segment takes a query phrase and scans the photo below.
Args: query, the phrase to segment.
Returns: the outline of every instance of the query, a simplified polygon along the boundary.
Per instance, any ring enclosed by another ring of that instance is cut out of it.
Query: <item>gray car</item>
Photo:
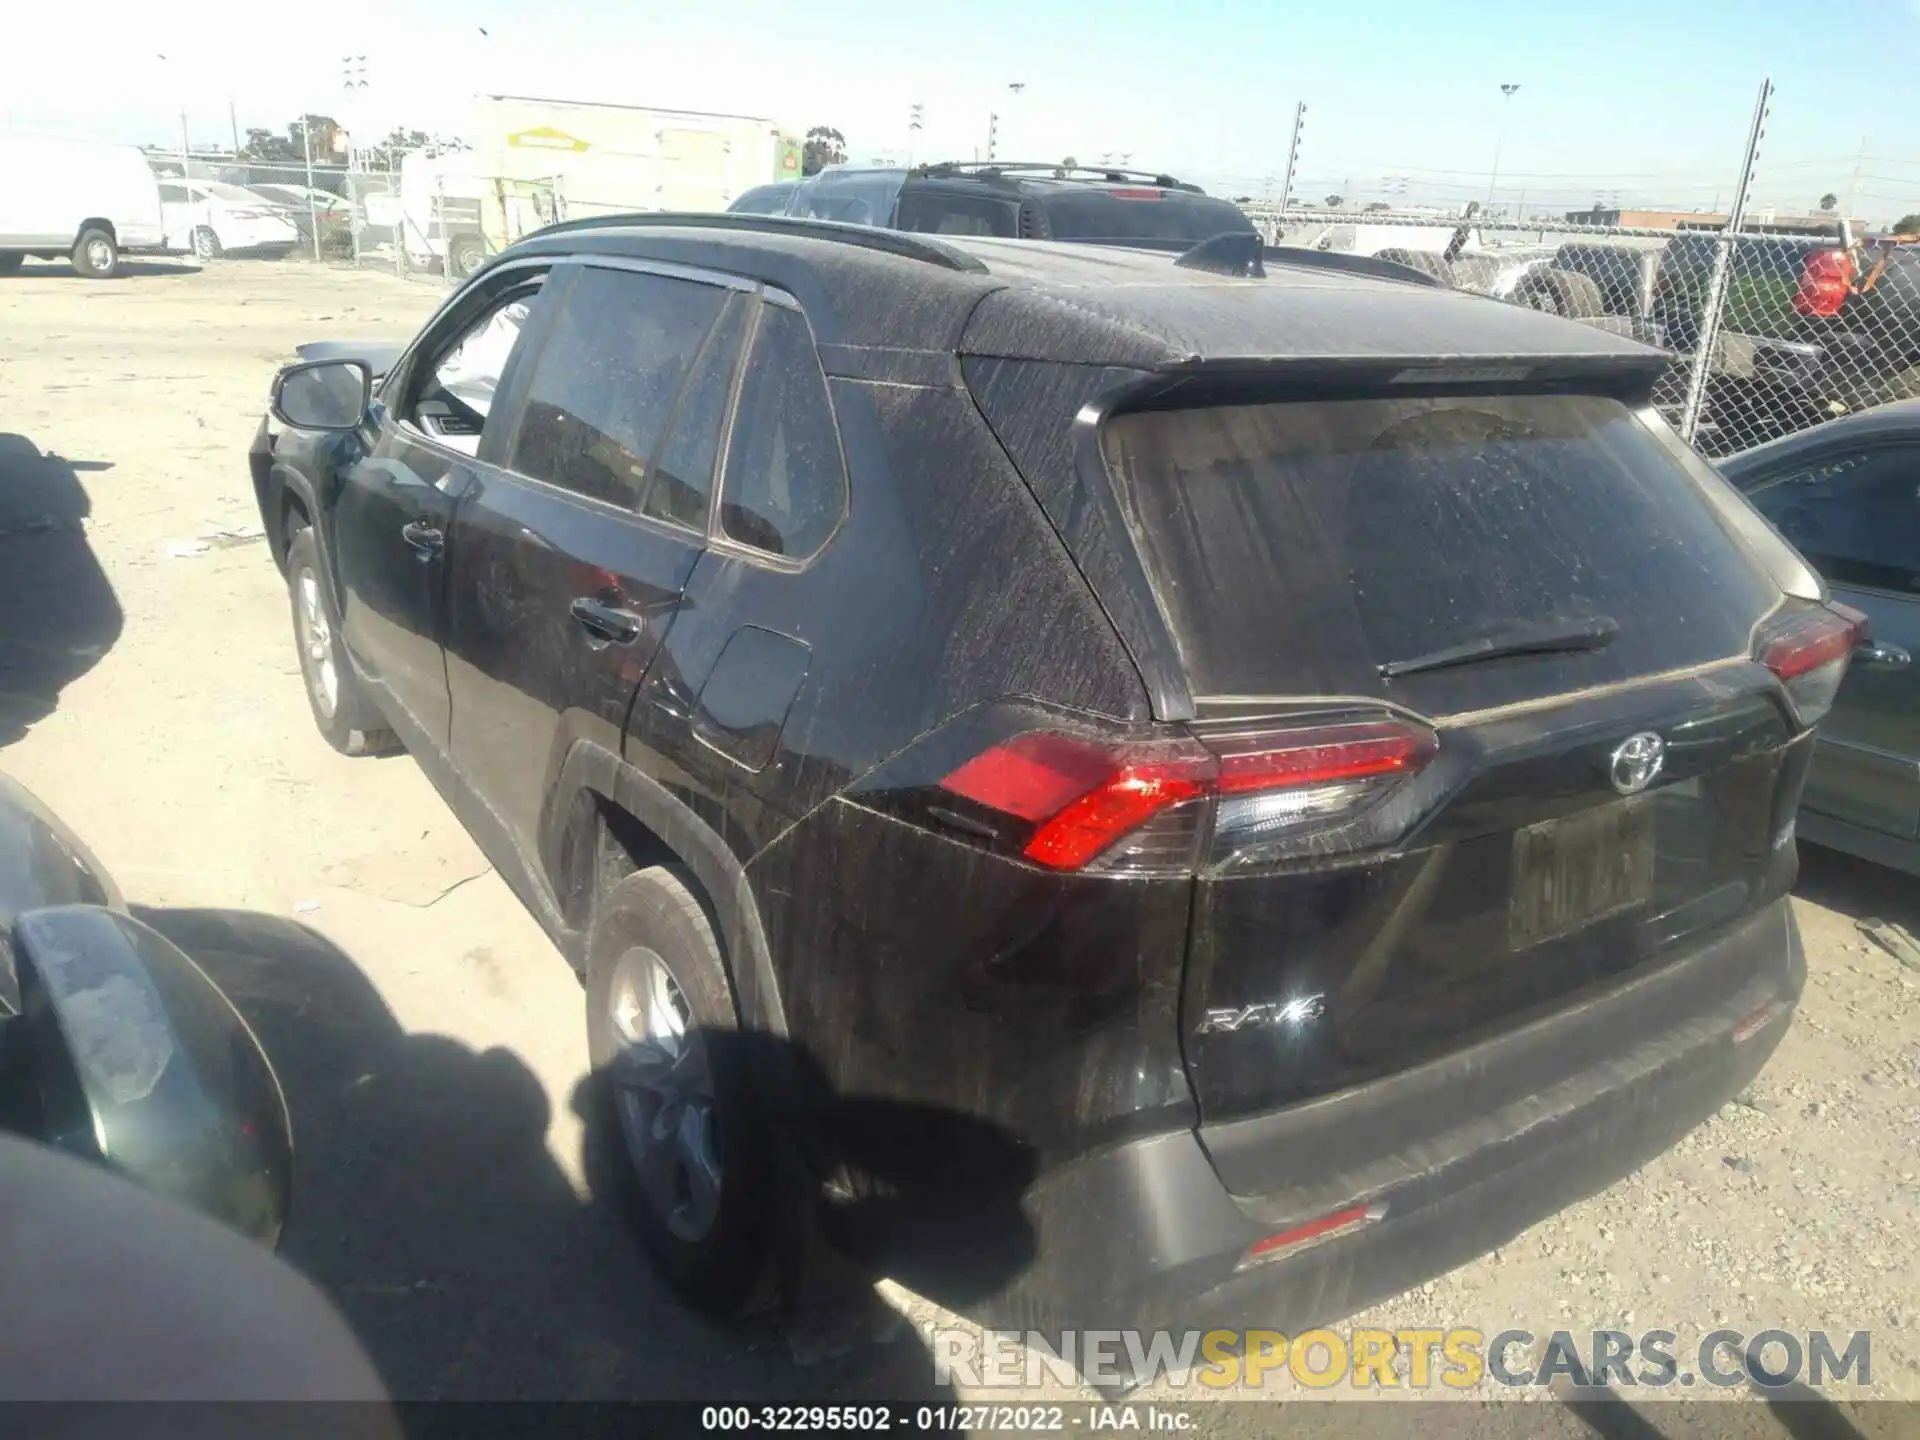
[[[1797,825],[1800,837],[1913,873],[1920,873],[1920,676],[1911,663],[1911,651],[1920,645],[1920,400],[1885,405],[1814,427],[1720,460],[1720,468],[1823,576],[1835,599],[1868,615],[1868,638],[1856,652],[1834,707],[1823,722]]]

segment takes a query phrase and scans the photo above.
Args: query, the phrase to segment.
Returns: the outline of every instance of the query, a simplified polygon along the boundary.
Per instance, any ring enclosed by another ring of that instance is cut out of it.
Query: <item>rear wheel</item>
[[[449,248],[448,265],[454,277],[464,279],[476,272],[485,261],[486,255],[484,244],[480,237],[472,235],[459,235],[452,240]]]
[[[119,265],[119,250],[113,234],[103,227],[91,226],[82,231],[76,242],[71,257],[74,270],[83,277],[101,279],[110,278],[117,272]]]
[[[316,539],[310,527],[303,527],[294,534],[287,552],[287,575],[298,658],[310,706],[317,727],[331,746],[345,755],[360,756],[398,749],[397,738],[387,728],[350,667],[340,635],[340,625],[324,580]]]
[[[738,1315],[759,1292],[768,1272],[766,1157],[739,1050],[737,1015],[714,930],[685,873],[673,866],[655,866],[620,878],[598,898],[587,944],[586,995],[594,1128],[617,1202],[660,1276],[688,1303],[712,1315]]]
[[[192,252],[197,259],[204,261],[219,258],[223,252],[223,248],[215,232],[209,227],[204,225],[195,228],[191,236]]]

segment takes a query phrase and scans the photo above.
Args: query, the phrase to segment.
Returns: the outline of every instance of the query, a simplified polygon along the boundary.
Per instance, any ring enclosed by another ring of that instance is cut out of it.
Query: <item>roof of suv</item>
[[[1269,247],[1264,279],[1180,267],[1167,249],[1081,243],[906,235],[865,227],[742,215],[637,215],[551,226],[503,255],[596,253],[691,265],[765,278],[800,300],[822,346],[969,354],[1155,369],[1212,361],[1550,358],[1648,360],[1662,353],[1599,329],[1450,289],[1346,257]]]

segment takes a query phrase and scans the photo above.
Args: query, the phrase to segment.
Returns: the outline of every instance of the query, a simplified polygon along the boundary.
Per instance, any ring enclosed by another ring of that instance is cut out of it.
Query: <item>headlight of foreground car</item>
[[[94,905],[66,905],[29,911],[15,918],[11,939],[21,1001],[19,1014],[0,1019],[0,1126],[114,1169],[139,1185],[186,1203],[269,1245],[276,1245],[289,1207],[292,1151],[289,1117],[278,1081],[254,1034],[223,992],[186,955],[150,927],[127,915]]]

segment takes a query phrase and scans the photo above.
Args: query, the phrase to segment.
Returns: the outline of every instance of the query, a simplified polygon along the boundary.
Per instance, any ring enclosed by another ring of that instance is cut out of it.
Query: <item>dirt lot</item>
[[[589,1195],[572,1095],[585,1063],[578,984],[409,761],[339,758],[314,735],[297,676],[283,587],[259,539],[244,455],[275,363],[303,338],[407,336],[441,299],[439,287],[385,276],[235,262],[205,269],[152,265],[105,285],[41,265],[0,281],[0,762],[86,835],[131,898],[237,991],[286,1079],[301,1145],[289,1255],[335,1295],[398,1393],[413,1397],[929,1395],[927,1356],[913,1338],[802,1372],[772,1331],[715,1332],[673,1307]],[[1914,1218],[1920,1187],[1920,976],[1865,940],[1853,922],[1871,914],[1920,928],[1920,886],[1832,855],[1809,854],[1798,904],[1813,975],[1804,1006],[1776,1059],[1750,1093],[1649,1168],[1471,1265],[1357,1319],[1357,1324],[1679,1332],[1682,1357],[1706,1329],[1872,1332],[1871,1383],[1830,1392],[1833,1399],[1920,1398],[1920,1299]],[[1861,1432],[1896,1434],[1898,1410],[1848,1410]],[[1587,1412],[1560,1410],[1553,1427],[1608,1429]]]

